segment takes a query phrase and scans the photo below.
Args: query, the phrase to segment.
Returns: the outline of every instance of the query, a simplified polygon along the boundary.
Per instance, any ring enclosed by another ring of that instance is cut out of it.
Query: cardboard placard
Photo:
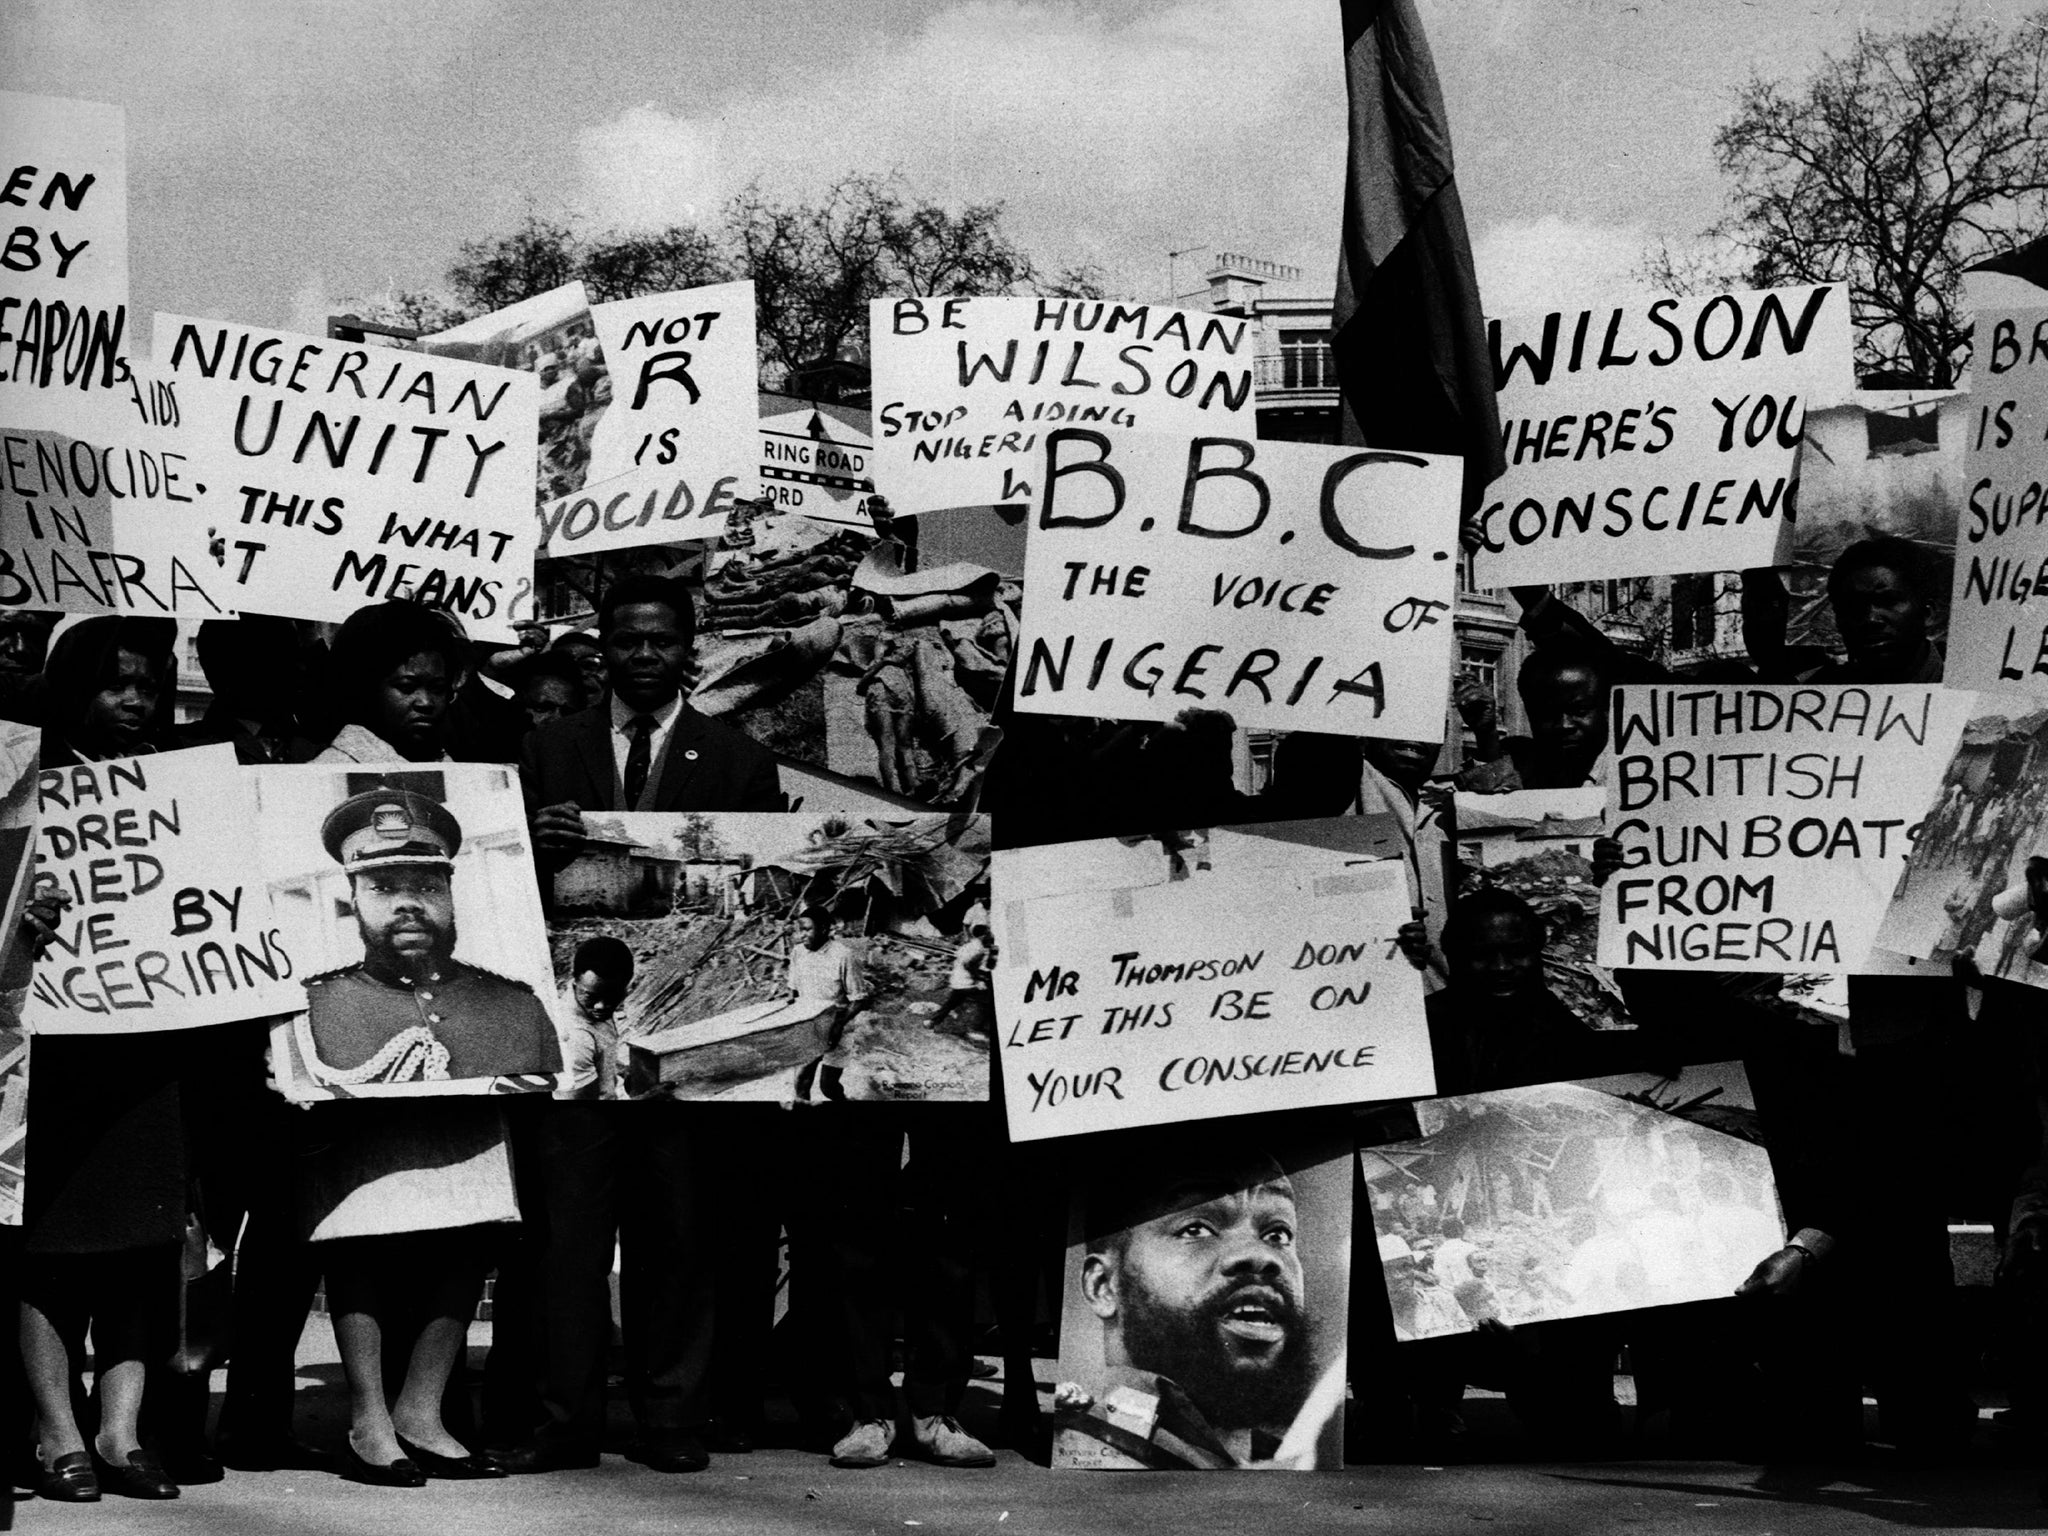
[[[1086,1470],[1311,1470],[1341,1466],[1348,1335],[1353,1185],[1349,1136],[1323,1116],[1247,1117],[1212,1126],[1145,1130],[1099,1139],[1076,1181],[1071,1211],[1057,1373],[1053,1467]]]
[[[2040,955],[2043,934],[2030,889],[2029,864],[2048,855],[2048,710],[2037,697],[2017,693],[1976,695],[1969,719],[1936,788],[1922,802],[1912,849],[1876,938],[1879,945],[1908,961],[1891,969],[1904,973],[1913,961],[1932,961],[1937,974],[1949,974],[1953,960],[1968,959],[1986,976],[2048,988],[2048,965]]]
[[[1490,323],[1506,470],[1487,492],[1476,519],[1481,546],[1473,561],[1481,587],[1727,570],[1774,564],[1793,511],[1795,462],[1805,410],[1846,399],[1853,386],[1847,293],[1841,287],[1817,286],[1657,299],[1497,319]]]
[[[1452,657],[1460,461],[1454,458],[1225,437],[1182,439],[1140,434],[1113,441],[1091,428],[1060,428],[1045,435],[1028,544],[1016,704],[1021,711],[1164,722],[1191,706],[1228,711],[1240,726],[1425,740],[1439,739]]]
[[[221,744],[141,757],[43,769],[38,784],[37,882],[53,881],[72,901],[58,926],[58,938],[35,962],[22,1017],[33,1033],[118,1034],[216,1024],[281,1012],[295,1003],[303,955],[273,921],[268,893],[250,877],[247,840],[254,813],[252,785],[238,769],[232,747]]]
[[[5,230],[4,259],[0,259],[0,396],[9,426],[33,419],[34,401],[41,397],[125,391],[129,284],[125,110],[119,106],[0,90],[0,230]]]
[[[1727,1297],[1786,1239],[1775,1183],[1741,1062],[1687,1068],[1674,1080],[1646,1074],[1518,1088],[1426,1101],[1411,1107],[1419,1137],[1362,1147],[1359,1153],[1396,1339],[1410,1341],[1475,1331],[1484,1321],[1516,1325]]]
[[[1003,962],[996,974],[997,1042],[1012,1140],[1025,1141],[1127,1127],[1428,1093],[1434,1085],[1419,975],[1393,941],[1411,915],[1405,871],[1397,860],[1375,860],[1335,869],[1326,851],[1280,846],[1250,871],[1196,833],[1203,846],[1196,854],[1160,857],[1149,885],[1011,899],[1005,892],[1004,854],[996,856],[995,932]],[[1073,864],[1124,853],[1120,843],[1064,845]]]
[[[254,863],[266,885],[277,925],[298,963],[289,1000],[268,1011],[293,1015],[272,1027],[272,1066],[281,1092],[292,1101],[551,1091],[560,1067],[559,1045],[545,1000],[553,983],[517,770],[499,765],[443,762],[423,765],[290,764],[252,770],[255,809],[238,835],[240,863]]]
[[[758,494],[759,452],[754,286],[747,280],[590,306],[609,402],[590,427],[581,485],[567,495],[543,498],[541,557],[589,554],[637,545],[723,537],[734,502]]]
[[[1626,863],[1602,890],[1599,962],[1606,966],[1709,971],[1854,971],[1869,953],[1917,825],[1960,739],[1974,696],[1936,686],[1657,686],[1617,687],[1613,694],[1608,822]]]
[[[159,313],[155,328],[156,372],[176,387],[195,499],[224,549],[228,591],[237,610],[336,621],[369,602],[404,596],[446,610],[482,636],[508,632],[507,609],[522,582],[530,583],[536,539],[532,477],[540,388],[534,376],[478,363]]]
[[[990,1010],[985,981],[956,997],[951,976],[986,974],[994,953],[970,928],[987,923],[988,818],[896,815],[885,821],[797,813],[585,813],[583,850],[553,876],[550,933],[556,981],[553,1006],[566,1067],[558,1097],[724,1101],[981,1102],[989,1097]],[[813,907],[828,914],[813,948],[804,912]],[[578,955],[597,956],[597,969],[579,973]]]
[[[2048,692],[2048,530],[2043,507],[2048,479],[2048,308],[1981,312],[1975,317],[1971,396],[1965,422],[1966,493],[1959,521],[1944,679],[1954,685],[2030,693]]]
[[[876,480],[895,515],[999,504],[1029,505],[1037,499],[1045,433],[1062,425],[1081,425],[1114,441],[1135,433],[1256,435],[1251,321],[1237,317],[1146,304],[1022,297],[918,298],[875,299],[870,305]]]

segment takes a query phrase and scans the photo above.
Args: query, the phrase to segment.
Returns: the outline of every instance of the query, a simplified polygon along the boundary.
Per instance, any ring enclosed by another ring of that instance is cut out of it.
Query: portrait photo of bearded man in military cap
[[[1347,1280],[1349,1167],[1343,1156],[1304,1155],[1297,1138],[1209,1123],[1133,1134],[1103,1154],[1101,1167],[1077,1192],[1056,1405],[1055,1464],[1079,1467],[1180,1469],[1334,1465],[1340,1454]]]
[[[457,957],[459,938],[455,870],[464,845],[463,827],[445,803],[414,789],[393,787],[356,792],[333,806],[319,826],[320,845],[346,875],[347,901],[361,947],[360,961],[304,977],[308,1007],[289,1029],[290,1064],[312,1096],[352,1096],[368,1091],[433,1092],[482,1091],[501,1079],[506,1087],[542,1087],[562,1066],[557,1036],[545,1005],[529,985]]]

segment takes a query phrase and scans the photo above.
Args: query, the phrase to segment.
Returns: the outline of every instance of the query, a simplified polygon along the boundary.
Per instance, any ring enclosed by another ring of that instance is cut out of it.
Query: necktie
[[[654,717],[640,713],[632,718],[628,726],[632,738],[623,772],[624,805],[620,808],[629,811],[636,809],[646,786],[650,765],[650,740],[657,723]]]

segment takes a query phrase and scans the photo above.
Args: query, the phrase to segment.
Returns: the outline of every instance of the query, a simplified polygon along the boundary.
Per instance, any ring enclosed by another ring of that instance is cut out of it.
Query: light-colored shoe
[[[878,1467],[887,1464],[894,1439],[894,1428],[887,1420],[858,1421],[834,1446],[830,1458],[830,1466],[855,1469]]]
[[[919,1449],[925,1459],[942,1466],[969,1468],[994,1467],[996,1458],[987,1446],[966,1432],[951,1415],[913,1418],[913,1433]]]

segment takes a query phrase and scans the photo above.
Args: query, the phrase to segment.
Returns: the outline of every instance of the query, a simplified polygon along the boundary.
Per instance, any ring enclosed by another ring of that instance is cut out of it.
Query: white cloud
[[[638,106],[581,136],[585,211],[600,224],[647,225],[672,221],[688,208],[707,218],[734,191],[757,177],[779,194],[814,194],[849,171],[902,172],[913,191],[947,204],[1004,200],[1011,232],[1044,261],[1096,260],[1148,297],[1166,284],[1166,250],[1197,244],[1303,262],[1319,286],[1334,269],[1342,191],[1344,119],[1341,36],[1335,8],[1316,0],[1179,0],[1135,17],[1054,0],[967,0],[934,14],[910,37],[783,67],[769,85],[745,87],[711,107]]]
[[[1508,315],[1583,305],[1609,296],[1622,297],[1649,291],[1638,273],[1649,242],[1642,228],[1578,222],[1552,215],[1532,220],[1497,222],[1474,235],[1474,263],[1485,310],[1490,315]]]

